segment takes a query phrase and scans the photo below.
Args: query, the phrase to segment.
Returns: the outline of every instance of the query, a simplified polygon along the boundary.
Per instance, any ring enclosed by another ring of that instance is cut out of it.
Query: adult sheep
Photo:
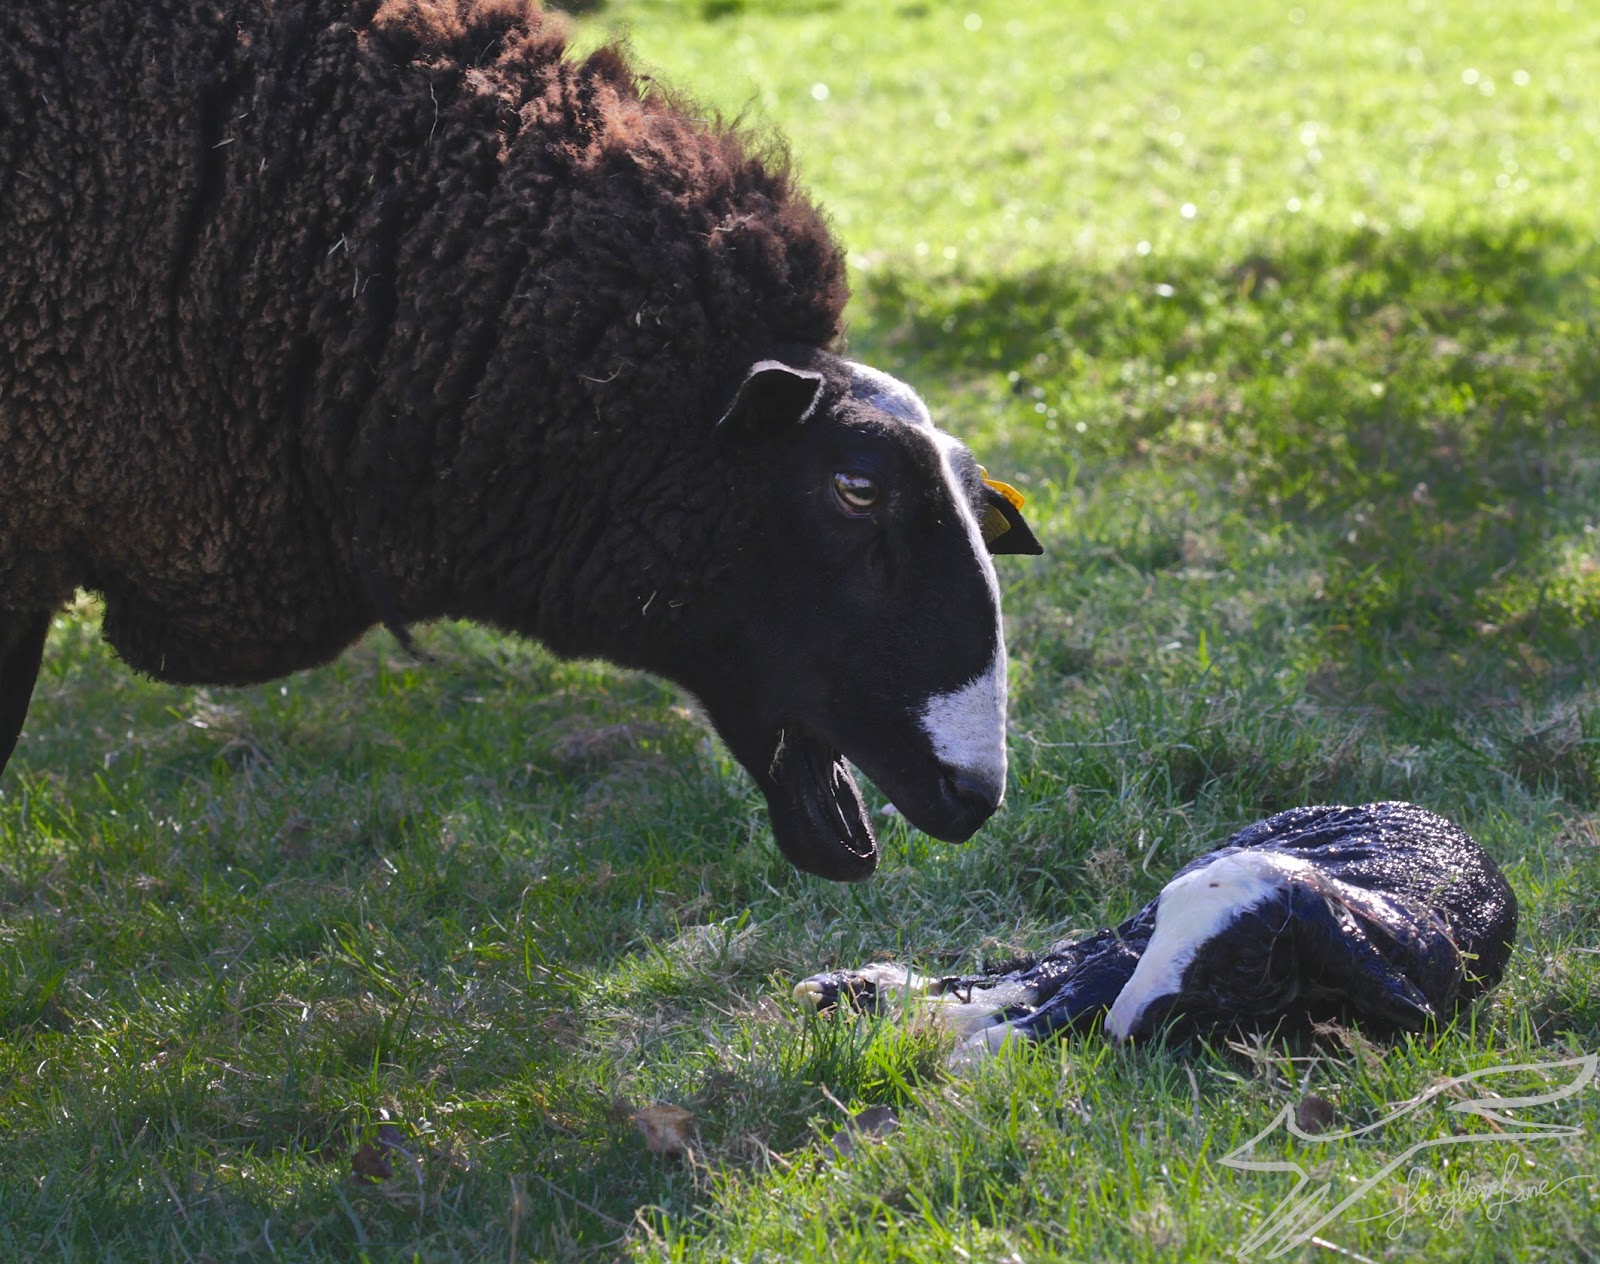
[[[105,636],[129,665],[164,681],[257,682],[327,660],[372,625],[467,617],[538,639],[558,654],[601,657],[670,678],[690,691],[767,797],[777,843],[796,866],[833,879],[860,879],[875,867],[876,844],[845,756],[875,781],[913,824],[940,838],[964,840],[996,809],[1004,790],[1005,659],[992,552],[1039,550],[1015,506],[899,381],[836,356],[847,284],[839,248],[779,156],[640,87],[615,49],[569,59],[559,26],[526,0],[5,0],[0,33],[0,768],[16,744],[52,614],[80,586],[103,595]]]

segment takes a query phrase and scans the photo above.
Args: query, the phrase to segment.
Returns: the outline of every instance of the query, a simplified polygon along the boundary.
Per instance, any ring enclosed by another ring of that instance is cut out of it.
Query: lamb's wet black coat
[[[1414,804],[1393,803],[1295,808],[1253,824],[1180,870],[1175,879],[1253,849],[1291,857],[1312,866],[1236,916],[1198,949],[1175,993],[1151,1001],[1131,1035],[1186,1034],[1220,1029],[1293,1030],[1318,1022],[1352,1020],[1379,1034],[1425,1029],[1496,984],[1503,975],[1516,931],[1517,901],[1502,873],[1478,844],[1451,822]],[[1005,984],[1020,987],[1022,1000],[993,1016],[1027,1038],[1091,1028],[1105,1016],[1133,975],[1157,928],[1160,897],[1117,926],[981,974],[939,978],[926,993],[958,1000]],[[846,971],[823,977],[824,1005],[842,996],[865,1008],[877,1002],[876,987]]]

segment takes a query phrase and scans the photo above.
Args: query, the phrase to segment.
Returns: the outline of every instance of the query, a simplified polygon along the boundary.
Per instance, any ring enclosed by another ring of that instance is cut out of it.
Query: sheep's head
[[[767,796],[775,838],[785,855],[801,869],[839,881],[865,878],[877,864],[877,843],[846,759],[871,779],[913,826],[947,841],[967,840],[999,806],[1005,789],[1006,658],[992,553],[1039,553],[1040,547],[1018,511],[1020,496],[987,478],[965,446],[935,428],[922,401],[903,382],[866,367],[812,351],[755,364],[717,428],[717,443],[733,464],[750,528],[734,569],[745,599],[736,603],[737,620],[714,635],[716,658],[679,674],[702,701],[715,727]]]

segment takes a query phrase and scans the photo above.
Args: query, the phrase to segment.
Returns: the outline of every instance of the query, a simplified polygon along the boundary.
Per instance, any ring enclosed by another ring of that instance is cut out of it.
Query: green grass
[[[1013,660],[1013,776],[1007,809],[970,845],[946,847],[886,821],[882,870],[867,886],[838,888],[793,873],[774,853],[757,794],[664,685],[452,625],[419,631],[432,662],[414,664],[380,633],[328,669],[248,692],[169,689],[137,680],[102,649],[89,605],[59,620],[23,745],[0,787],[0,1258],[24,1260],[1208,1260],[1232,1255],[1289,1189],[1289,1178],[1232,1171],[1219,1160],[1310,1092],[1356,1127],[1430,1086],[1477,1069],[1600,1051],[1600,516],[1600,186],[1600,18],[1581,2],[1099,5],[617,0],[582,19],[586,43],[626,22],[640,63],[723,109],[781,128],[854,262],[851,352],[913,381],[995,474],[1025,489],[1046,556],[1002,561]],[[1348,1034],[1321,1047],[1117,1051],[1091,1036],[1002,1058],[973,1079],[946,1079],[940,1036],[900,1022],[807,1019],[786,998],[801,974],[892,955],[967,967],[1113,920],[1152,896],[1176,867],[1248,821],[1293,803],[1414,798],[1458,820],[1505,864],[1524,911],[1506,983],[1459,1026],[1387,1048]],[[1414,1163],[1432,1209],[1411,1215],[1397,1176],[1290,1258],[1593,1260],[1600,1237],[1598,1103],[1594,1091],[1537,1116],[1583,1129],[1576,1138],[1422,1152]],[[1377,1143],[1343,1143],[1309,1165],[1344,1188],[1446,1125],[1421,1111]],[[651,1154],[630,1117],[652,1101],[688,1107],[698,1126],[692,1161]],[[899,1130],[830,1164],[820,1143],[865,1104],[892,1105]],[[1502,1176],[1510,1152],[1514,1191],[1578,1178],[1488,1216],[1472,1185]]]

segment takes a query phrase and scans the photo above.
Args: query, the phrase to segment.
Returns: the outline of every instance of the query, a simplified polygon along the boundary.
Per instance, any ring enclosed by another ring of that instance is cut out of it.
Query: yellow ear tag
[[[985,508],[980,524],[980,530],[986,545],[992,545],[994,541],[1011,529],[1011,525],[997,507],[990,505]],[[1015,509],[1020,510],[1026,498],[1016,489],[1005,483],[989,478],[985,469],[980,464],[979,469],[981,481],[1001,496]]]
[[[1003,482],[988,477],[985,469],[980,464],[979,468],[981,480],[989,487],[997,492],[1010,503],[1014,509],[1020,510],[1026,502],[1025,496],[1015,488]]]

